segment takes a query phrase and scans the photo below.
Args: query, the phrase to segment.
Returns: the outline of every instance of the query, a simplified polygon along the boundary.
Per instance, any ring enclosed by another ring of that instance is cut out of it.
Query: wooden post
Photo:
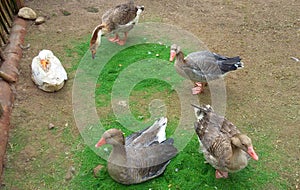
[[[5,1],[4,6],[5,7],[7,11],[11,21],[14,19],[13,9],[14,8],[10,6],[8,1]],[[12,22],[11,24],[10,22],[10,28],[11,26]]]
[[[12,24],[12,20],[9,15],[8,11],[5,6],[5,5],[1,3],[0,6],[1,16],[1,20],[2,24],[3,24],[8,28],[9,28],[13,25],[10,24]]]

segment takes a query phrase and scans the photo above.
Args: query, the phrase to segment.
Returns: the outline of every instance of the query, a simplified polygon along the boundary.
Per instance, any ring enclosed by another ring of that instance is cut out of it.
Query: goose
[[[102,35],[111,34],[115,34],[115,37],[111,38],[109,38],[109,41],[118,43],[120,45],[124,45],[126,42],[128,36],[128,32],[137,24],[141,13],[143,12],[144,8],[144,6],[135,6],[133,0],[132,0],[127,3],[118,5],[113,8],[110,9],[103,14],[102,19],[102,23],[94,28],[90,42],[90,49],[92,56],[94,60],[97,49],[100,46],[101,42],[101,37]],[[124,38],[122,39],[119,38],[119,33],[122,33],[120,32],[124,33]]]
[[[185,78],[189,79],[194,82],[194,88],[192,88],[192,94],[198,94],[203,92],[203,88],[207,80],[212,80],[217,79],[222,77],[229,72],[239,69],[244,67],[239,56],[233,57],[232,58],[223,56],[209,51],[200,51],[191,53],[185,57],[179,45],[173,44],[170,49],[170,63],[176,58],[174,66],[178,74]]]
[[[108,159],[108,163],[107,165],[110,176],[116,181],[122,184],[126,184],[127,185],[140,183],[154,178],[162,174],[165,170],[171,159],[177,155],[177,149],[173,145],[174,140],[172,138],[166,139],[165,131],[167,124],[167,118],[162,117],[155,121],[153,125],[147,128],[133,134],[125,138],[121,130],[114,128],[108,130],[104,132],[101,138],[95,146],[95,147],[99,147],[105,144],[109,144],[112,145],[112,150]]]
[[[64,85],[64,84],[67,79],[67,74],[59,59],[55,56],[51,50],[49,50],[43,49],[45,50],[40,51],[38,55],[39,56],[34,57],[32,61],[31,68],[31,77],[33,81],[37,86],[39,88],[47,92],[54,92],[60,90]]]
[[[246,135],[241,133],[235,125],[222,116],[215,113],[210,105],[197,106],[193,105],[194,107],[195,113],[197,120],[194,124],[194,128],[199,140],[200,146],[203,152],[205,158],[207,162],[213,166],[216,170],[215,176],[218,180],[218,178],[228,178],[228,172],[236,172],[246,167],[250,158],[251,158],[257,161],[258,160],[258,156],[255,152],[250,138]]]

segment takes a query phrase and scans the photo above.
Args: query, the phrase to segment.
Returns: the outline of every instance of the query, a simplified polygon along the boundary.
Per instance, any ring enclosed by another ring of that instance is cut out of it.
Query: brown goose
[[[90,41],[90,50],[92,54],[92,58],[94,59],[97,49],[100,45],[101,41],[101,37],[102,35],[111,34],[115,34],[115,38],[110,38],[109,41],[118,43],[119,45],[123,45],[126,43],[128,32],[129,31],[134,27],[134,25],[138,23],[139,17],[141,13],[144,9],[144,6],[135,6],[133,0],[130,0],[130,2],[123,4],[118,5],[115,7],[110,9],[103,14],[102,19],[102,23],[95,28],[92,34],[92,37]],[[119,37],[119,33],[120,33],[123,32],[124,34],[124,38],[122,41]]]
[[[108,171],[111,177],[116,181],[123,184],[134,184],[143,182],[159,176],[163,173],[170,161],[177,153],[177,149],[173,145],[173,139],[166,139],[165,133],[165,129],[167,125],[167,118],[163,117],[155,122],[152,126],[138,132],[132,134],[125,139],[122,131],[115,129],[110,129],[105,132],[100,140],[95,146],[99,147],[105,144],[109,144],[113,146],[112,151],[108,159]]]
[[[240,57],[234,57],[230,58],[208,51],[204,51],[194,52],[190,54],[185,57],[179,45],[173,44],[170,49],[170,61],[173,61],[176,56],[175,64],[174,65],[177,73],[185,78],[192,80],[196,86],[192,90],[192,94],[198,94],[202,92],[205,84],[207,80],[211,80],[219,78],[223,76],[227,73],[236,69],[243,68],[243,64]]]
[[[258,157],[253,148],[251,140],[247,135],[241,133],[234,124],[233,124],[225,118],[216,114],[213,110],[209,105],[199,107],[194,105],[195,109],[197,120],[194,125],[197,136],[198,135],[200,146],[203,152],[205,158],[207,162],[211,164],[216,170],[216,178],[228,178],[228,172],[235,172],[240,170],[246,167],[248,163],[248,159],[251,158],[258,161]]]

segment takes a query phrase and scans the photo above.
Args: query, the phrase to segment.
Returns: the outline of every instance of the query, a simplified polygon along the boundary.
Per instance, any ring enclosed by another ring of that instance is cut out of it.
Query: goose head
[[[43,50],[41,51],[40,51],[38,56],[40,61],[40,63],[45,71],[46,69],[47,71],[48,66],[50,63],[50,58],[54,56],[53,55],[52,51],[48,50]]]
[[[173,44],[172,46],[171,44],[170,53],[170,60],[169,58],[170,62],[174,60],[175,57],[181,50],[180,46],[179,46],[175,44]]]
[[[101,39],[102,35],[105,35],[103,34],[107,33],[106,25],[102,24],[100,25],[98,25],[94,30],[92,34],[92,37],[90,41],[90,49],[92,56],[93,60],[95,58],[96,52],[101,43]]]
[[[105,144],[116,145],[124,145],[125,143],[125,139],[122,131],[121,131],[117,129],[113,128],[114,129],[110,129],[106,131],[105,131],[101,138],[95,146],[96,148],[101,146]]]
[[[231,142],[235,147],[239,148],[247,153],[252,159],[257,160],[258,160],[258,156],[255,152],[253,148],[251,140],[247,135],[241,134],[237,134],[231,138]]]

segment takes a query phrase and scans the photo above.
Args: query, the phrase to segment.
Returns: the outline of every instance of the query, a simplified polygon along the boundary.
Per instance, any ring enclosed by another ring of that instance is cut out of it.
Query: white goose
[[[54,55],[52,51],[48,50],[43,50],[39,52],[38,56],[34,57],[31,65],[32,73],[31,77],[34,82],[38,87],[44,91],[49,92],[54,92],[60,90],[64,85],[66,79],[67,81],[67,74],[59,59],[55,56]]]

